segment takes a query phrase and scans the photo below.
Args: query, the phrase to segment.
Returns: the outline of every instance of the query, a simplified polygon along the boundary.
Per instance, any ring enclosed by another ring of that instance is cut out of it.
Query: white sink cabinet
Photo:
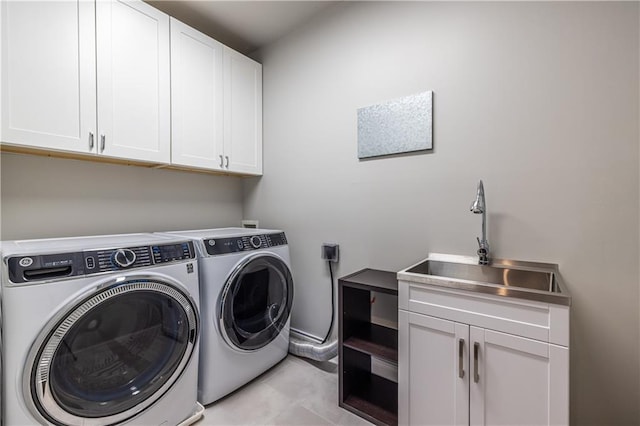
[[[422,282],[405,281],[401,272],[399,278],[399,425],[504,425],[508,424],[565,425],[569,423],[569,306],[476,293],[458,289],[451,289]]]

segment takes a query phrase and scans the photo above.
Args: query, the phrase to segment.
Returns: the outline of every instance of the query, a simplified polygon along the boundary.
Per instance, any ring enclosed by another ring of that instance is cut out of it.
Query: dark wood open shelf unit
[[[398,386],[396,382],[371,372],[372,357],[397,366],[398,356],[398,334],[396,329],[371,323],[371,292],[386,293],[397,297],[397,286],[396,273],[371,269],[365,269],[339,279],[339,405],[377,425],[397,425],[397,415],[398,405],[397,392]]]

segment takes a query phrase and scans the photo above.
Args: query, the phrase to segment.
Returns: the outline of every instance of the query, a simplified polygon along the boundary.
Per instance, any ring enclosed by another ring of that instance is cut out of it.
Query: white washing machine
[[[293,282],[290,266],[289,250],[284,231],[236,228],[216,229],[172,232],[168,234],[194,239],[199,256],[202,329],[198,392],[199,401],[204,404],[210,404],[252,380],[287,356],[289,343],[290,315],[293,299]]]
[[[123,235],[2,242],[1,298],[3,323],[2,348],[2,418],[5,425],[53,424],[58,425],[176,425],[198,413],[197,392],[197,371],[199,351],[199,286],[196,254],[191,240],[152,234]]]

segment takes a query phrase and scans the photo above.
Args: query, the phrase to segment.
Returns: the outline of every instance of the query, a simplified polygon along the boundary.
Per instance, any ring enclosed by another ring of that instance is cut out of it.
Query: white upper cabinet
[[[80,1],[9,1],[2,4],[2,143],[52,150],[103,155],[113,157],[159,163],[170,163],[170,81],[169,58],[169,16],[140,1]]]
[[[97,1],[96,8],[98,98],[98,117],[99,153],[108,156],[152,162],[170,163],[170,67],[169,16],[140,1]]]
[[[139,0],[67,0],[63,1],[3,1],[0,6],[2,27],[1,143],[53,151],[69,152],[249,175],[262,175],[262,68],[260,64],[224,46],[220,43]]]
[[[95,3],[86,1],[71,1],[59,2],[3,1],[0,6],[2,10],[2,143],[46,149],[85,153],[96,152],[96,106]]]
[[[247,174],[262,175],[262,65],[226,47],[224,51],[224,100],[225,104],[224,113],[224,165],[226,170]]]
[[[224,170],[223,137],[223,45],[215,40],[176,20],[171,17],[171,95],[172,129],[171,164],[216,170]]]

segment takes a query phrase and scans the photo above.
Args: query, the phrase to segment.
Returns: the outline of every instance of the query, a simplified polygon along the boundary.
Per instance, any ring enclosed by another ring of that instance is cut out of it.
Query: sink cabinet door
[[[470,425],[560,424],[568,424],[568,405],[569,355],[568,348],[472,326],[470,332]]]
[[[399,425],[469,425],[469,325],[399,310]]]

